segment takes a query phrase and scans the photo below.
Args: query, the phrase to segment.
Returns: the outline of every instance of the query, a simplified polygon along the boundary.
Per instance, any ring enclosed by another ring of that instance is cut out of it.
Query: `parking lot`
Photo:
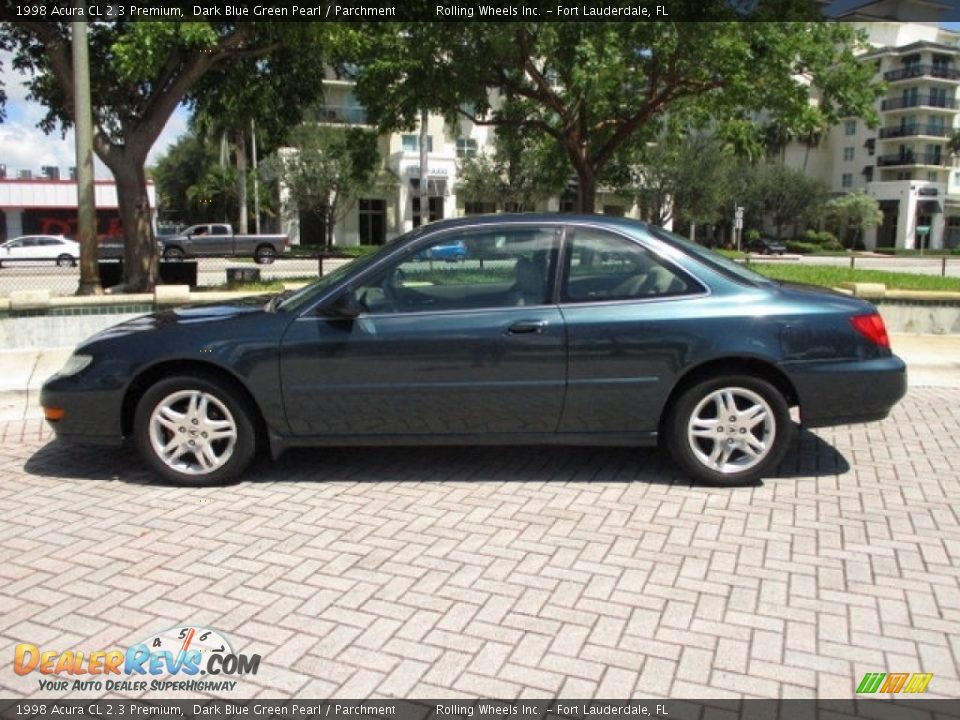
[[[40,420],[0,423],[0,653],[10,661],[19,642],[56,650],[124,648],[165,629],[190,624],[223,631],[238,651],[263,656],[258,674],[240,678],[237,690],[223,697],[668,697],[851,697],[865,672],[932,672],[926,697],[959,697],[960,654],[960,388],[915,388],[883,423],[803,432],[776,476],[750,488],[690,487],[666,457],[653,450],[562,448],[341,449],[291,452],[276,463],[263,460],[244,483],[211,490],[154,485],[133,453],[56,444]],[[39,690],[37,673],[19,677],[5,663],[0,682],[7,695],[52,698],[65,694]]]

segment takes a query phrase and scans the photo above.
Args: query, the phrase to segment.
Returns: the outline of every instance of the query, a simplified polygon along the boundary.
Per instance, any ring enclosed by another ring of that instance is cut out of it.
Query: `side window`
[[[373,314],[540,305],[547,303],[551,295],[553,271],[558,253],[560,228],[508,227],[446,235],[442,238],[415,248],[405,259],[353,290],[363,310]]]
[[[671,267],[643,247],[631,241],[591,229],[576,228],[568,245],[561,297],[564,302],[586,302],[675,296],[701,291],[701,287],[678,269]]]
[[[211,235],[227,235],[229,234],[227,226],[223,225],[212,225]]]
[[[34,237],[25,237],[22,241],[22,247],[34,247],[38,246],[38,238]]]
[[[50,237],[43,237],[38,239],[41,246],[58,246],[62,244],[62,243],[59,239]]]

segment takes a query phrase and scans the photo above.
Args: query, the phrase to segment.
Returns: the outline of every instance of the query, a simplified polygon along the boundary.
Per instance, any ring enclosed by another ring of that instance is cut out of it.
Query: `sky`
[[[0,125],[0,164],[6,165],[8,178],[15,178],[20,169],[30,169],[37,178],[43,165],[59,166],[62,180],[69,177],[69,168],[76,165],[75,154],[75,138],[71,129],[64,138],[58,129],[48,136],[37,125],[46,113],[44,106],[26,99],[27,91],[22,84],[24,77],[11,68],[11,55],[7,52],[0,52],[1,75],[7,96],[6,109],[6,118]],[[168,122],[148,156],[148,165],[153,163],[187,128],[189,113],[183,108],[179,108]],[[105,180],[113,180],[110,172],[95,156],[95,178]]]

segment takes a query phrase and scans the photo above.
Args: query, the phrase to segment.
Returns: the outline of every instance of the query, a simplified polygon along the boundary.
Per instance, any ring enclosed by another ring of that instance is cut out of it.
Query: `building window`
[[[361,198],[358,203],[359,221],[359,238],[360,244],[369,245],[381,245],[385,243],[386,211],[386,201],[382,199]]]
[[[852,187],[853,183],[853,173],[844,173],[841,178],[841,186],[844,188],[848,188]]]
[[[475,157],[477,153],[477,140],[470,138],[458,138],[456,142],[457,147],[456,152],[458,158]]]
[[[843,147],[843,161],[849,162],[854,160],[854,152],[855,148],[851,146]]]
[[[404,152],[419,152],[420,148],[420,138],[419,134],[406,134],[402,136],[402,148]],[[427,135],[427,148],[428,152],[433,152],[432,136]]]
[[[855,135],[857,127],[857,120],[847,120],[844,124],[844,134],[848,136]]]
[[[428,178],[425,199],[420,194],[420,179],[410,179],[411,197],[412,223],[414,228],[420,227],[425,221],[434,222],[444,218],[444,213],[443,203],[446,192],[446,180]]]
[[[931,182],[937,182],[939,178],[938,177],[938,172],[936,171],[928,171],[927,176],[927,180]]]

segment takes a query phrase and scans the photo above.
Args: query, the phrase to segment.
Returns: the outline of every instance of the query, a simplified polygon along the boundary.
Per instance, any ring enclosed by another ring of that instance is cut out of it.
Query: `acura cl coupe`
[[[62,440],[115,445],[132,438],[148,466],[168,481],[211,485],[239,477],[260,447],[276,456],[289,446],[482,444],[665,445],[685,475],[703,482],[732,484],[754,481],[774,470],[791,443],[793,406],[804,426],[813,427],[883,419],[906,391],[906,366],[891,350],[883,321],[870,303],[825,290],[776,283],[655,226],[620,218],[564,215],[502,215],[458,219],[421,227],[291,293],[167,310],[117,325],[81,343],[61,371],[45,383],[41,399],[46,417]],[[466,248],[462,263],[433,265],[417,259],[453,242]]]

